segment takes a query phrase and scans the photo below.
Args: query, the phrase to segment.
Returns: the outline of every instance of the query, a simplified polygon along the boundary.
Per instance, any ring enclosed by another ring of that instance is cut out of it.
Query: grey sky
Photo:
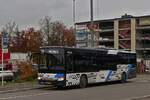
[[[53,20],[58,20],[62,21],[67,25],[72,25],[72,0],[0,0],[0,24],[1,26],[6,24],[7,22],[14,21],[18,24],[23,27],[30,26],[37,26],[40,19],[45,16],[51,16]],[[120,17],[122,14],[127,13],[134,15],[139,15],[139,16],[143,15],[150,14],[150,7],[149,5],[150,1],[148,0],[94,0],[94,15],[95,19],[105,19],[109,18]],[[89,5],[90,0],[76,0],[76,21],[86,21],[90,19],[89,10]]]

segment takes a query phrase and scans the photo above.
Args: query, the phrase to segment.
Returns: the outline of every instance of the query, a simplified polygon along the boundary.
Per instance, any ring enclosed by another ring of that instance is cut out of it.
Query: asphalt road
[[[4,93],[0,94],[0,100],[133,100],[133,98],[137,97],[141,97],[150,95],[150,82],[144,82],[130,81],[127,83],[123,84],[119,83],[101,84],[90,86],[87,88],[82,89],[76,88],[71,88],[63,90],[59,90],[55,88],[50,87],[38,89],[23,91],[19,91],[8,93]],[[150,98],[148,99],[137,99],[140,100],[150,100]]]

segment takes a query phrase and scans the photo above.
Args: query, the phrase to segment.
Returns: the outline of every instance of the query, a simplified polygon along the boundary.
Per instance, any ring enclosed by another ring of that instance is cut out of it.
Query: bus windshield
[[[64,70],[63,59],[61,55],[57,54],[53,55],[54,54],[49,54],[48,57],[48,69],[53,70]]]
[[[47,71],[45,70],[50,71],[61,71],[65,70],[65,68],[63,62],[63,56],[59,54],[41,54],[40,59],[39,70],[43,70]]]

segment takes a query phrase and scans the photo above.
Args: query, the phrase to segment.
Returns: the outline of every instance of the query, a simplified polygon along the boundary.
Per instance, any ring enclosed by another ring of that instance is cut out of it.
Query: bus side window
[[[110,55],[104,55],[103,58],[103,62],[106,62],[104,63],[103,64],[101,68],[101,70],[111,70],[116,71],[117,69],[117,59],[118,61],[117,55],[112,55],[108,54]]]
[[[73,54],[66,54],[66,59],[65,63],[66,61],[66,66],[67,72],[73,72]]]
[[[117,71],[117,65],[112,63],[111,63],[107,65],[109,70]]]

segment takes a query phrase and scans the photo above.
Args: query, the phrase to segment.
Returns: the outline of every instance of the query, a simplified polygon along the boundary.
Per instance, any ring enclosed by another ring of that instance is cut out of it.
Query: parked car
[[[3,68],[0,68],[0,79],[1,81],[3,76],[4,81],[12,81],[14,77],[14,75],[12,71],[10,70],[5,70],[4,68],[3,72],[1,69]]]

